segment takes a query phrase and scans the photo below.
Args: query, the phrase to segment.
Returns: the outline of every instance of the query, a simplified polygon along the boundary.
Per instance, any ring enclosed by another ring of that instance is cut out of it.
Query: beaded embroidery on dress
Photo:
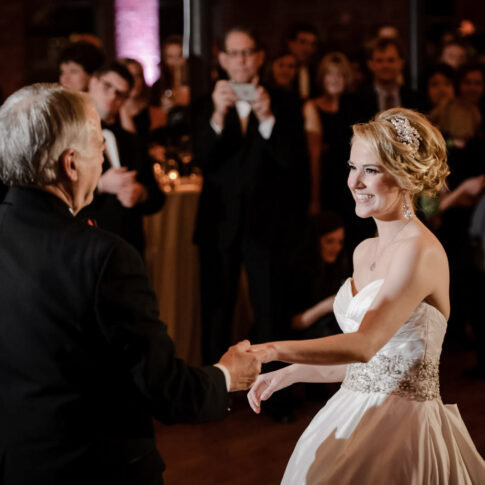
[[[444,405],[440,399],[438,370],[441,348],[446,329],[446,319],[436,308],[424,302],[417,307],[408,320],[382,349],[366,364],[351,364],[347,366],[346,376],[340,389],[315,417],[300,438],[289,461],[282,481],[282,485],[371,485],[375,484],[398,485],[472,485],[485,484],[485,462],[478,453],[455,405]],[[375,280],[353,296],[350,277],[340,289],[335,299],[334,312],[344,333],[356,331],[380,288],[384,280]]]

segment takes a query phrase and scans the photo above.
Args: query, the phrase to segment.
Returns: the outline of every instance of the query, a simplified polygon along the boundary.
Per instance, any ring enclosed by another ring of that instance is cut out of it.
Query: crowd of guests
[[[316,337],[339,331],[332,314],[333,295],[350,271],[349,259],[354,247],[375,230],[371,221],[355,217],[354,202],[346,184],[352,124],[367,121],[380,111],[400,106],[425,112],[446,138],[451,174],[439,200],[423,198],[415,202],[420,215],[439,237],[447,251],[451,268],[452,311],[449,334],[455,338],[467,339],[472,331],[479,351],[479,362],[472,375],[485,376],[485,339],[480,314],[480,296],[485,289],[484,235],[485,141],[483,137],[485,67],[462,39],[448,39],[423,77],[422,90],[416,91],[407,86],[404,47],[395,28],[384,30],[366,46],[366,60],[338,51],[320,53],[318,32],[312,25],[293,25],[277,54],[269,58],[256,34],[248,28],[229,29],[216,52],[219,67],[212,72],[214,89],[204,98],[191,101],[187,63],[183,57],[181,36],[171,35],[162,44],[161,78],[150,88],[145,81],[141,62],[127,57],[108,62],[101,49],[85,41],[70,45],[59,57],[59,83],[70,89],[89,92],[101,119],[106,142],[105,161],[93,203],[79,214],[131,242],[143,256],[144,244],[142,217],[162,209],[164,197],[153,175],[153,162],[162,162],[190,132],[195,163],[201,168],[204,181],[193,237],[200,251],[204,364],[215,363],[231,342],[233,320],[241,269],[246,271],[254,319],[250,337],[254,343],[278,339]]]

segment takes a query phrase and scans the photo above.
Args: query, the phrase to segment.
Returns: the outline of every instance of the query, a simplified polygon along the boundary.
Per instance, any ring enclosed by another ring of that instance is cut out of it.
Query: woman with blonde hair
[[[252,408],[259,413],[261,401],[269,398],[272,393],[295,382],[342,382],[341,388],[315,417],[298,441],[283,478],[282,484],[392,484],[413,485],[480,484],[485,476],[485,463],[478,453],[455,406],[445,406],[440,399],[438,367],[442,344],[450,311],[448,262],[445,251],[437,239],[415,215],[413,202],[421,194],[433,195],[441,189],[449,172],[446,160],[446,145],[440,132],[421,114],[399,107],[381,113],[371,122],[354,125],[349,166],[348,185],[355,201],[355,213],[362,218],[374,218],[379,236],[364,241],[354,250],[354,275],[345,281],[335,297],[334,312],[344,333],[314,340],[272,342],[253,346],[252,351],[260,353],[264,361],[280,361],[296,364],[259,377],[248,396]]]
[[[316,83],[321,93],[319,97],[307,101],[303,109],[310,159],[311,191],[310,213],[316,214],[322,209],[338,211],[340,198],[338,192],[345,183],[345,162],[348,157],[348,142],[350,135],[349,129],[351,118],[349,98],[344,94],[348,92],[351,81],[351,66],[345,55],[339,52],[331,52],[322,58],[317,72]]]

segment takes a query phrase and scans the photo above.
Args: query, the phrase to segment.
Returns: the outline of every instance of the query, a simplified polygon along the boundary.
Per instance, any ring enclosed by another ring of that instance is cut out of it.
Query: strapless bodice
[[[439,397],[438,368],[442,345],[446,329],[446,319],[440,311],[426,302],[421,302],[392,338],[386,343],[367,364],[349,364],[343,386],[348,388],[364,392],[378,392],[400,394],[415,399],[427,400]],[[334,313],[343,333],[350,333],[358,330],[362,321],[383,283],[383,279],[375,280],[364,287],[354,296],[352,292],[351,278],[348,278],[337,293],[334,304]]]

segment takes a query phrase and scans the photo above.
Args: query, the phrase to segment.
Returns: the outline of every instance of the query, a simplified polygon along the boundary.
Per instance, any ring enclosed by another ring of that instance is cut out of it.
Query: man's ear
[[[77,182],[79,178],[78,167],[77,153],[74,149],[68,148],[63,151],[60,157],[59,164],[61,171],[62,175],[70,181],[73,182]]]

